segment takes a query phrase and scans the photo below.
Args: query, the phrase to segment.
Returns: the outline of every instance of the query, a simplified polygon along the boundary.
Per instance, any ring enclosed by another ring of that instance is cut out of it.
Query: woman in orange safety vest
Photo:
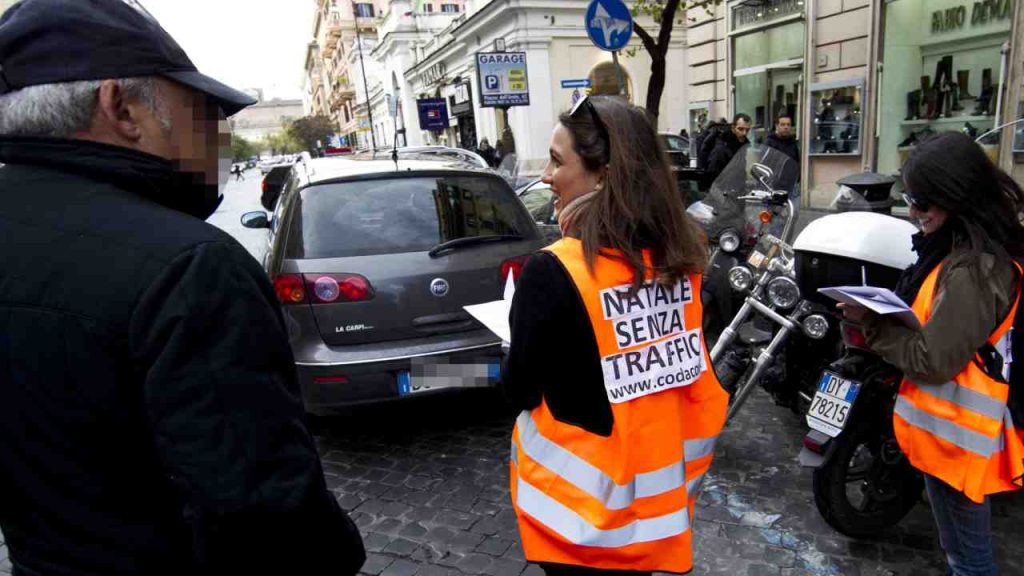
[[[997,574],[992,552],[989,494],[1019,489],[1024,471],[1024,445],[1021,440],[1023,422],[1014,422],[1009,405],[1010,332],[1019,301],[1020,271],[1013,259],[1024,257],[1024,229],[1018,219],[1024,200],[1020,186],[990,161],[980,146],[960,133],[947,131],[918,144],[902,168],[906,201],[921,230],[912,240],[919,260],[904,272],[896,291],[912,307],[922,326],[914,330],[895,320],[844,305],[846,317],[863,322],[869,346],[905,374],[894,410],[894,429],[899,446],[912,464],[924,473],[929,500],[952,575],[968,576]]]
[[[713,374],[702,334],[701,279],[707,249],[699,228],[687,217],[665,152],[646,112],[615,97],[588,97],[560,116],[550,141],[550,158],[541,180],[550,185],[564,238],[529,259],[517,284],[510,317],[512,340],[502,380],[506,395],[522,410],[511,437],[511,493],[526,559],[541,564],[548,575],[688,572],[693,564],[691,524],[698,490],[711,462],[715,441],[723,425],[727,398]]]

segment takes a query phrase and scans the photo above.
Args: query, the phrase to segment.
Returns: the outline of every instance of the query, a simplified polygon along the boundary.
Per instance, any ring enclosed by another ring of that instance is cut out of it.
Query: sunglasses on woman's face
[[[911,206],[918,210],[922,212],[927,212],[931,209],[931,204],[924,200],[916,198],[907,193],[903,193],[902,197],[905,203],[909,206]]]
[[[575,119],[579,117],[577,115],[582,108],[588,110],[604,141],[610,144],[610,141],[607,129],[600,117],[593,103],[588,96],[583,96],[573,107],[569,112],[569,116]]]

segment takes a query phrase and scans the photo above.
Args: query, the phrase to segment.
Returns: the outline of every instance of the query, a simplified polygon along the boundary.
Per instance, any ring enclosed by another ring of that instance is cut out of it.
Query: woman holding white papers
[[[526,559],[539,563],[549,575],[643,574],[655,571],[685,573],[693,565],[691,520],[700,483],[711,462],[715,440],[724,422],[727,397],[715,378],[701,332],[700,281],[706,258],[706,245],[697,226],[686,215],[664,150],[646,112],[615,97],[584,98],[554,127],[543,181],[551,186],[564,238],[531,257],[518,280],[510,316],[511,344],[502,381],[507,397],[522,411],[512,435],[511,488]]]
[[[958,576],[997,574],[992,552],[989,494],[1020,489],[1024,466],[1023,422],[1012,419],[1009,369],[1012,326],[1019,301],[1020,271],[1014,260],[1024,256],[1024,231],[1017,217],[1024,205],[1024,193],[1009,176],[996,167],[977,144],[960,133],[946,132],[919,143],[902,168],[910,214],[922,230],[912,239],[919,260],[904,272],[895,292],[912,306],[921,328],[843,304],[846,317],[863,323],[868,344],[887,361],[905,372],[894,413],[894,427],[899,445],[912,464],[924,473],[928,495],[951,573]]]

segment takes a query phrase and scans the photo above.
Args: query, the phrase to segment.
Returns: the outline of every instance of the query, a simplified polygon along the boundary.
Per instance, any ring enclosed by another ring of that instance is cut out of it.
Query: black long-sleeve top
[[[539,406],[543,397],[557,420],[603,436],[611,435],[613,416],[604,387],[596,338],[583,302],[567,271],[552,253],[540,252],[530,257],[518,280],[510,315],[512,341],[501,379],[503,391],[509,402],[518,409],[529,410]]]

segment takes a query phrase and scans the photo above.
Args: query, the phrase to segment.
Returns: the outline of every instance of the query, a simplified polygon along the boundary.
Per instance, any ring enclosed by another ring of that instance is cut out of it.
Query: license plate
[[[495,362],[468,364],[453,364],[442,361],[417,359],[413,364],[410,371],[401,371],[397,377],[397,384],[399,395],[404,396],[436,390],[451,388],[468,388],[491,387],[500,375],[500,362]]]
[[[817,392],[811,402],[806,419],[809,426],[831,437],[836,437],[843,429],[848,419],[850,409],[858,394],[861,385],[856,382],[842,378],[828,371],[822,373]]]

